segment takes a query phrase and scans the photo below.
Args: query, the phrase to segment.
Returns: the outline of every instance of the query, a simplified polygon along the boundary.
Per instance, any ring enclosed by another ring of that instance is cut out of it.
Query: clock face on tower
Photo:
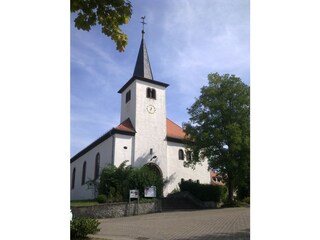
[[[152,105],[148,105],[147,108],[148,113],[153,114],[156,110],[156,108]]]

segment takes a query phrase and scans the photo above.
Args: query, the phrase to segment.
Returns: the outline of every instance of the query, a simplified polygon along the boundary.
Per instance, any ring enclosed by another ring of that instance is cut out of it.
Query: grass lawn
[[[81,201],[72,201],[70,202],[70,206],[92,206],[100,204],[97,201],[93,200],[83,200]]]
[[[70,206],[74,207],[75,205],[75,207],[80,206],[90,206],[99,205],[99,203],[97,201],[93,200],[80,200],[78,201],[72,201],[70,202]],[[140,203],[148,203],[157,201],[157,199],[155,198],[149,198],[151,199],[145,198],[141,198],[140,201]],[[136,200],[132,200],[131,203],[135,203],[138,201]],[[120,203],[122,202],[117,202]],[[117,203],[116,201],[115,203]]]

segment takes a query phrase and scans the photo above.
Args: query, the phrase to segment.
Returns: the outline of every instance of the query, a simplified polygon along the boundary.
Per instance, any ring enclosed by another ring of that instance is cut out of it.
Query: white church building
[[[71,158],[70,174],[71,192],[71,200],[82,200],[94,198],[94,191],[87,186],[86,182],[90,179],[98,179],[103,168],[110,164],[117,166],[128,159],[127,165],[131,165],[134,167],[141,167],[147,164],[154,169],[164,178],[169,180],[169,183],[164,187],[163,194],[165,196],[176,188],[181,179],[189,180],[187,179],[197,180],[201,183],[210,183],[210,174],[207,161],[198,166],[194,169],[184,167],[184,160],[188,157],[192,157],[186,151],[183,142],[185,135],[181,127],[166,117],[166,92],[169,84],[154,80],[144,39],[144,31],[142,31],[142,39],[134,71],[132,78],[128,80],[118,92],[121,94],[121,109],[120,124],[116,126],[89,145]]]

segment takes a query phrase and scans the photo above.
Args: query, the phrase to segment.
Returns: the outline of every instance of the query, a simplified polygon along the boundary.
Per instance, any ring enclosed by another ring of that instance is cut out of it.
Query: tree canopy
[[[71,0],[70,4],[71,4],[70,8],[71,12],[78,14],[74,21],[76,28],[81,30],[90,31],[92,26],[94,26],[98,23],[101,27],[102,32],[109,37],[116,43],[118,51],[123,52],[128,42],[127,36],[120,28],[121,25],[128,23],[131,17],[132,13],[132,6],[130,0]]]
[[[188,110],[190,117],[188,122],[183,124],[186,133],[191,139],[186,143],[188,148],[193,152],[193,158],[186,161],[186,166],[192,166],[208,158],[209,167],[216,170],[223,176],[224,180],[227,184],[229,192],[228,200],[233,201],[233,192],[235,189],[239,190],[248,189],[250,184],[250,87],[243,83],[240,78],[228,74],[222,75],[216,73],[208,75],[208,79],[209,85],[201,88],[201,95]]]

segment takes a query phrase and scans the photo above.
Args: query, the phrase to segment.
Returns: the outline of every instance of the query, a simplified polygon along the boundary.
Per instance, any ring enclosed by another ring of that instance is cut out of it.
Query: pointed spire
[[[153,76],[149,59],[146,46],[144,40],[144,26],[146,23],[144,22],[145,16],[140,18],[144,19],[143,20],[141,23],[143,24],[142,37],[139,51],[135,67],[133,75],[153,80]]]

